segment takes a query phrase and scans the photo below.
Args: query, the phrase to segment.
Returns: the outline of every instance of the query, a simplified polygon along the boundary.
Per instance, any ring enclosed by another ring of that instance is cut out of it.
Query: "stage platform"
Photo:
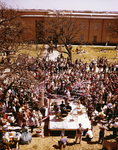
[[[91,129],[91,123],[89,119],[87,114],[86,109],[83,105],[80,104],[80,107],[77,102],[76,104],[73,100],[72,102],[71,100],[70,105],[72,108],[71,112],[69,112],[69,113],[66,117],[62,118],[63,117],[57,118],[56,119],[56,115],[55,112],[51,106],[51,109],[49,117],[49,130],[52,131],[76,131],[76,130],[78,127],[79,123],[81,123],[83,128],[86,130],[87,128]],[[60,105],[62,100],[61,100],[57,99],[59,100],[54,100],[52,101],[56,101],[58,105]]]

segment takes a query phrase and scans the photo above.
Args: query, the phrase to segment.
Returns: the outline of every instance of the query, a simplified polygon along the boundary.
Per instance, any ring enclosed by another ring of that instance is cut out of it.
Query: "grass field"
[[[99,55],[100,58],[101,57],[106,57],[111,63],[118,62],[118,58],[116,58],[116,53],[115,46],[83,46],[79,47],[81,46],[72,46],[72,61],[75,61],[76,59],[80,59],[84,62],[90,63],[90,61],[94,58],[95,61]],[[36,57],[38,53],[39,54],[40,53],[42,45],[38,45],[37,49],[35,45],[31,45],[31,46],[24,50],[20,51],[20,53],[23,53],[31,55],[32,57]],[[83,53],[77,54],[76,49],[78,47],[79,51],[81,48],[81,50],[85,50],[85,53]],[[66,54],[63,55],[65,59],[67,56]],[[64,46],[63,49],[64,50],[65,50]]]
[[[118,59],[116,57],[116,52],[115,47],[105,47],[107,46],[102,47],[98,46],[82,46],[82,48],[80,49],[85,50],[85,53],[79,54],[76,53],[74,48],[73,57],[72,57],[74,62],[75,59],[80,59],[84,62],[90,63],[90,61],[94,58],[95,61],[99,55],[99,57],[106,57],[109,61],[110,62],[114,62],[118,61]]]

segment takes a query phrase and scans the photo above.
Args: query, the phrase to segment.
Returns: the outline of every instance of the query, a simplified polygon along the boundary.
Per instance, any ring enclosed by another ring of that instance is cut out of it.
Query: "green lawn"
[[[76,48],[75,46],[73,49],[73,56],[72,54],[73,61],[76,59],[80,59],[85,62],[89,62],[88,63],[94,58],[95,61],[99,55],[99,57],[105,57],[110,61],[108,62],[113,62],[118,61],[118,59],[116,59],[116,52],[115,47],[101,47],[95,46],[97,47],[93,46],[95,47],[91,46],[82,46],[82,48],[80,49],[85,50],[85,53],[79,54],[77,54],[75,50]]]
[[[90,63],[90,61],[94,58],[95,61],[99,55],[99,57],[106,57],[109,61],[110,62],[118,62],[118,59],[116,59],[116,54],[115,45],[114,47],[112,46],[113,47],[107,46],[80,46],[82,47],[78,46],[73,46],[72,49],[72,58],[74,62],[76,59],[80,59],[84,62]],[[22,53],[23,53],[31,55],[32,57],[36,57],[38,53],[39,54],[40,53],[42,45],[38,45],[37,49],[35,45],[32,45],[30,46],[26,49],[19,52]],[[79,51],[81,49],[81,50],[85,50],[85,53],[77,54],[76,49],[78,47]],[[68,57],[66,56],[68,55],[64,54],[64,58]],[[65,50],[65,48],[62,49]]]

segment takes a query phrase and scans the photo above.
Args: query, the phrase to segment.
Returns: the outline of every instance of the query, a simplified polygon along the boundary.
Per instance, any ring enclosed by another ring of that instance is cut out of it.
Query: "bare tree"
[[[7,58],[8,63],[9,61],[10,54],[11,55],[15,53],[19,51],[18,50],[23,48],[23,47],[29,40],[31,35],[29,34],[32,33],[28,31],[28,27],[24,24],[18,15],[17,11],[16,10],[7,8],[3,3],[0,3],[0,51],[1,53],[5,53]]]
[[[33,65],[37,63],[37,61],[41,61],[36,58],[34,59],[31,58],[28,62],[28,56],[25,54],[19,54],[15,62],[11,64],[8,64],[7,67],[6,66],[4,63],[0,64],[0,69],[3,68],[0,72],[0,87],[3,86],[2,93],[0,90],[0,101],[4,101],[5,98],[8,90],[15,86],[18,89],[24,89],[26,92],[26,90],[31,88],[31,85],[37,85],[44,81],[45,76],[44,73],[44,69],[40,68],[40,67],[36,69],[38,70],[33,71]],[[40,73],[38,77],[37,79],[35,73],[38,72],[39,72],[40,69]],[[5,73],[5,69],[6,67],[9,71]],[[3,75],[3,79],[2,77]]]
[[[31,73],[32,72],[28,70],[27,56],[22,54],[20,58],[18,58],[15,53],[22,49],[27,47],[30,41],[31,38],[32,40],[32,35],[29,28],[23,22],[20,18],[17,10],[7,8],[3,3],[0,3],[0,53],[5,54],[7,59],[7,61],[6,61],[0,57],[1,61],[0,62],[0,87],[3,86],[3,89],[1,93],[0,91],[0,100],[2,101],[4,100],[8,90],[14,85],[19,86],[22,88],[28,88],[31,82],[35,82],[35,79]],[[9,60],[12,58],[12,61]],[[8,71],[6,74],[6,70]],[[14,61],[13,59],[14,57]]]
[[[66,51],[61,51],[62,53],[66,53],[70,58],[72,61],[72,47],[69,45],[71,44],[79,39],[79,37],[81,30],[81,25],[77,20],[77,19],[70,14],[67,15],[62,13],[63,14],[56,12],[54,16],[55,17],[51,17],[47,18],[46,23],[46,41],[48,41],[48,44],[52,39],[54,44],[55,43],[57,46],[57,43],[63,44],[66,49]]]
[[[118,18],[115,18],[113,22],[111,24],[110,22],[110,26],[109,24],[107,28],[108,30],[108,32],[112,38],[118,38]]]

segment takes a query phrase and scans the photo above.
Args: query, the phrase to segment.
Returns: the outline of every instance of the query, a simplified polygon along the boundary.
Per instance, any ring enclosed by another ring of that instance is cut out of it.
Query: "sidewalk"
[[[54,49],[52,53],[49,53],[46,49],[43,53],[43,57],[46,57],[47,62],[49,60],[53,60],[53,61],[59,56],[59,52],[55,50]]]

